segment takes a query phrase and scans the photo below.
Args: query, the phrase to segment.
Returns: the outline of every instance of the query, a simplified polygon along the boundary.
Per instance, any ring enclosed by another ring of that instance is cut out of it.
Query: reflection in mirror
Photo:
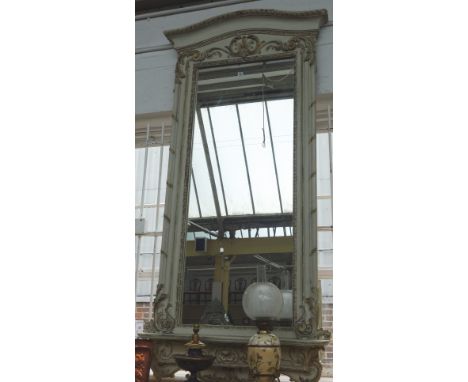
[[[242,306],[242,296],[247,286],[256,281],[257,266],[266,266],[267,280],[280,287],[286,302],[278,320],[279,325],[292,326],[292,287],[294,234],[293,223],[293,159],[294,119],[294,60],[282,60],[203,68],[198,71],[196,115],[194,115],[187,232],[185,254],[185,270],[182,324],[200,323],[213,324],[254,325],[244,312]]]

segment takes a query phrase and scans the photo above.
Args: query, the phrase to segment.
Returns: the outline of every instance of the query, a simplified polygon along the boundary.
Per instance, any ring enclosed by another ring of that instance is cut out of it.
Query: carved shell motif
[[[258,37],[253,35],[235,37],[227,48],[229,51],[231,56],[244,58],[248,56],[254,55],[259,53],[265,44],[265,41],[260,41]]]

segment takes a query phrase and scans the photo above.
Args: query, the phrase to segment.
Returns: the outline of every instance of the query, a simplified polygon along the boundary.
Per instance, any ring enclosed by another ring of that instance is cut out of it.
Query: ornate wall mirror
[[[245,365],[244,347],[253,330],[252,324],[243,312],[241,302],[243,290],[255,279],[257,266],[266,265],[268,279],[290,296],[276,330],[287,356],[282,362],[284,371],[320,375],[318,352],[327,342],[327,334],[320,328],[320,292],[317,275],[317,229],[315,147],[315,44],[320,28],[327,20],[326,11],[288,12],[268,10],[246,10],[219,16],[185,28],[165,33],[178,52],[173,117],[173,131],[169,163],[159,281],[154,304],[154,317],[146,326],[146,337],[155,339],[158,347],[154,361],[162,373],[176,370],[170,354],[183,344],[191,332],[191,323],[201,323],[204,339],[216,354],[221,354],[224,342],[240,350],[229,359],[217,358],[215,369],[220,368],[223,377],[230,373],[240,373],[239,366]],[[306,358],[295,358],[294,353],[306,354]]]
[[[185,270],[182,315],[182,324],[202,323],[216,325],[252,325],[242,308],[242,295],[247,286],[256,280],[257,266],[266,265],[267,279],[282,289],[285,296],[292,294],[291,276],[294,272],[293,257],[293,174],[295,61],[290,58],[199,68],[197,72],[196,108],[192,128],[191,156],[187,164],[190,174],[187,228],[185,250]],[[292,299],[287,299],[279,325],[292,326]]]

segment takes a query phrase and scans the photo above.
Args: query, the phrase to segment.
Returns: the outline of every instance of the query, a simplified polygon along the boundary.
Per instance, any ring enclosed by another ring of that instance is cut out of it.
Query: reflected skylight
[[[216,211],[213,191],[211,187],[207,163],[200,132],[200,128],[197,120],[195,117],[194,135],[193,142],[192,165],[193,179],[195,179],[201,212],[201,216],[217,216]],[[198,209],[196,198],[190,197],[189,210],[192,213]],[[189,215],[189,217],[194,217],[193,215]],[[191,192],[191,196],[195,193]],[[191,207],[190,204],[194,204]]]
[[[254,102],[202,108],[200,112],[202,119],[202,127],[198,121],[198,117],[194,119],[194,137],[192,159],[193,176],[191,180],[189,211],[189,218],[210,217],[217,216],[215,203],[217,198],[221,216],[236,215],[291,213],[293,208],[293,98],[279,100]],[[215,187],[216,198],[211,187],[208,163],[211,164]],[[204,130],[207,143],[207,151],[203,145],[200,128]]]

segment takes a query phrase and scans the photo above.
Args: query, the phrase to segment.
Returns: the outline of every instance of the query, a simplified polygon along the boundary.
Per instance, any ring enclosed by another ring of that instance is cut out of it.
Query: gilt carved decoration
[[[204,382],[242,382],[251,381],[248,373],[247,362],[247,353],[245,344],[232,344],[229,346],[225,344],[212,342],[208,343],[204,353],[215,356],[216,358],[212,367],[200,373],[200,376]],[[308,347],[300,347],[284,344],[282,345],[281,373],[290,376],[294,382],[315,382],[319,380],[321,374],[322,366],[319,359],[320,355],[321,346]],[[173,357],[174,354],[184,353],[184,348],[183,341],[176,342],[165,340],[158,340],[155,345],[152,367],[158,382],[163,378],[170,377],[178,369]]]
[[[179,55],[176,67],[176,81],[180,82],[181,79],[186,77],[187,65],[189,61],[200,62],[210,59],[216,59],[218,60],[238,58],[246,61],[258,58],[259,55],[270,53],[284,53],[291,52],[297,49],[301,50],[304,54],[304,61],[308,62],[314,59],[314,49],[317,33],[310,32],[306,34],[295,35],[284,41],[278,39],[266,41],[261,39],[255,34],[245,34],[237,35],[226,45],[222,47],[217,46],[209,48],[205,50],[197,49],[183,49],[179,51]]]

